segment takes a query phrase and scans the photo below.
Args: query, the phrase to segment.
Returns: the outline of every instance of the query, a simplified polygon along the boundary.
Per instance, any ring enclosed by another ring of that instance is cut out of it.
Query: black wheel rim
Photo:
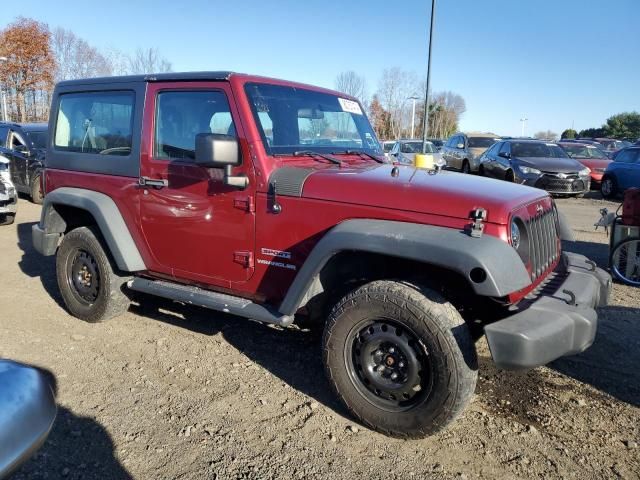
[[[468,173],[470,172],[470,168],[468,163],[465,162],[463,165],[463,170],[462,168],[463,173]]]
[[[362,323],[351,331],[345,345],[345,357],[349,375],[355,387],[364,398],[377,407],[389,411],[403,411],[408,410],[423,402],[428,396],[433,382],[432,368],[427,349],[412,331],[396,322],[384,319],[379,319]]]
[[[89,252],[83,250],[79,250],[71,257],[67,271],[67,281],[73,293],[81,302],[89,305],[94,303],[97,299],[99,294],[101,281],[99,269],[98,265],[95,259]]]

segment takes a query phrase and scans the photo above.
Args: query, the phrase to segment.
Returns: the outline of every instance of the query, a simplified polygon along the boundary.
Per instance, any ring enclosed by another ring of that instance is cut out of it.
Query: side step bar
[[[133,290],[158,296],[177,301],[236,315],[266,323],[288,326],[293,322],[294,316],[281,314],[246,299],[203,289],[159,280],[155,281],[142,278],[134,278],[127,283],[128,287]]]

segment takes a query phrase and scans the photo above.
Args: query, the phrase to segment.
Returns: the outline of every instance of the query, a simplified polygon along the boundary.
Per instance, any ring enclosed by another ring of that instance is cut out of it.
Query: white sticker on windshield
[[[343,111],[350,113],[361,115],[363,114],[359,104],[357,102],[347,99],[341,98],[337,98]]]

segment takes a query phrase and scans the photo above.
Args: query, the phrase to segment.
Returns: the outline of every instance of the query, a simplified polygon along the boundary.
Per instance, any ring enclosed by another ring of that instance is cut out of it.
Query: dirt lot
[[[418,442],[390,439],[356,425],[334,398],[323,375],[318,335],[296,330],[281,331],[237,318],[181,306],[150,298],[141,306],[133,306],[126,316],[93,326],[72,318],[63,309],[56,285],[53,258],[41,258],[31,247],[30,229],[39,217],[39,207],[21,199],[16,225],[0,228],[0,357],[12,358],[47,369],[56,380],[60,413],[47,443],[14,478],[356,478],[577,478],[640,478],[640,291],[615,284],[612,305],[600,310],[601,322],[596,344],[587,352],[523,374],[505,373],[493,368],[485,342],[479,342],[480,376],[476,396],[466,413],[447,432]],[[600,207],[617,205],[592,199],[558,201],[577,233],[577,241],[569,248],[591,256],[603,267],[607,261],[606,235],[591,227]]]

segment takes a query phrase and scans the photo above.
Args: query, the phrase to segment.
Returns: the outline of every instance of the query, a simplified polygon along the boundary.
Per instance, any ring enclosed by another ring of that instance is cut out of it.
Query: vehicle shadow
[[[34,248],[32,242],[32,226],[38,222],[25,222],[17,225],[18,246],[22,252],[22,256],[18,264],[23,273],[31,277],[39,277],[44,288],[51,298],[55,300],[58,305],[65,309],[64,304],[57,286],[55,263],[55,256],[46,257],[39,254]]]
[[[607,271],[609,270],[609,247],[608,243],[603,243],[583,241],[562,241],[562,250],[565,251],[576,253],[583,255],[595,262],[599,267]]]
[[[325,376],[321,352],[321,328],[310,330],[302,330],[294,327],[284,328],[261,324],[239,317],[197,307],[179,304],[156,297],[145,296],[140,305],[133,304],[129,310],[133,313],[155,319],[199,334],[211,336],[221,333],[226,341],[253,361],[295,389],[330,408],[340,415],[349,416],[347,411],[333,393]]]
[[[599,318],[597,335],[593,345],[586,351],[578,355],[562,358],[550,364],[550,368],[589,385],[618,399],[640,408],[640,371],[638,367],[640,363],[640,308],[616,306],[607,306],[598,309]]]
[[[130,473],[120,463],[114,453],[114,442],[106,429],[92,418],[79,416],[67,408],[58,406],[57,416],[52,429],[46,441],[34,455],[11,476],[11,480],[53,478],[102,480],[111,479],[116,480],[133,478]],[[53,390],[57,395],[57,382],[54,374],[48,370],[31,364],[31,366],[41,371],[49,380]]]

